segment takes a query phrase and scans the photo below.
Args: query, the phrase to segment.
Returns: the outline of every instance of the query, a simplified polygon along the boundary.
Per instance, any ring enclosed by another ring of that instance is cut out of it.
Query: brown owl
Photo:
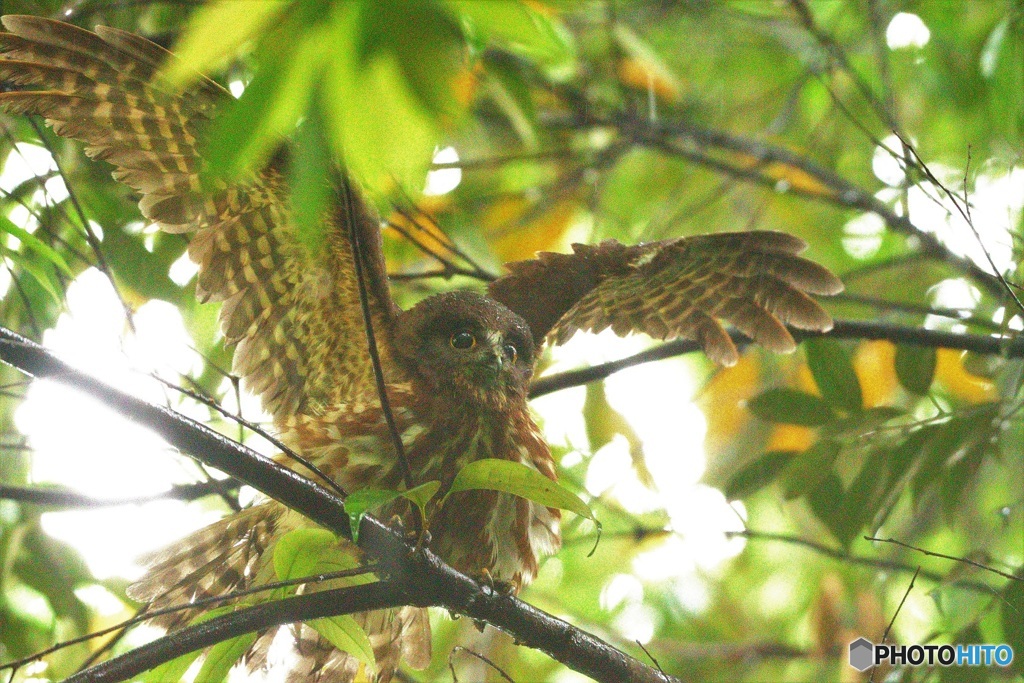
[[[403,479],[370,361],[354,261],[360,258],[388,397],[413,484],[436,480],[445,492],[463,464],[487,457],[523,463],[554,480],[553,459],[531,416],[526,399],[539,346],[566,341],[576,330],[642,332],[661,339],[684,337],[695,340],[720,364],[734,364],[738,351],[720,323],[723,319],[772,351],[792,351],[796,344],[785,325],[814,330],[829,330],[832,319],[808,294],[836,294],[843,286],[829,271],[796,255],[806,246],[800,239],[778,232],[729,233],[682,238],[632,247],[609,241],[510,265],[511,273],[490,285],[488,295],[456,291],[430,297],[404,312],[391,299],[380,242],[380,223],[362,202],[340,202],[326,218],[326,246],[315,254],[297,237],[282,172],[273,162],[243,183],[200,182],[204,161],[197,141],[230,94],[210,80],[201,80],[184,92],[168,91],[153,78],[169,53],[145,39],[105,26],[92,33],[63,23],[27,16],[5,16],[0,41],[0,78],[18,89],[0,94],[0,105],[9,112],[40,114],[58,134],[84,141],[87,154],[112,163],[115,177],[141,193],[141,213],[166,231],[192,234],[188,254],[199,264],[198,295],[204,301],[222,301],[221,318],[226,340],[235,344],[234,369],[271,415],[283,440],[349,492],[368,486],[399,488]],[[268,499],[200,531],[153,558],[148,574],[128,594],[157,608],[246,588],[274,579],[270,554],[286,532],[313,524],[276,501]],[[535,576],[540,558],[559,548],[559,512],[510,494],[472,490],[454,495],[439,509],[430,509],[431,547],[455,569],[520,586]],[[403,659],[416,668],[430,660],[429,628],[424,609],[405,607],[355,615],[371,639],[376,658],[376,681],[388,682]],[[286,627],[299,655],[288,680],[352,681],[361,665],[306,626]],[[261,634],[246,656],[249,667],[262,668],[277,631]],[[172,630],[196,615],[185,612],[159,622]],[[347,227],[354,223],[360,248],[354,250]],[[341,540],[355,557],[360,551]]]

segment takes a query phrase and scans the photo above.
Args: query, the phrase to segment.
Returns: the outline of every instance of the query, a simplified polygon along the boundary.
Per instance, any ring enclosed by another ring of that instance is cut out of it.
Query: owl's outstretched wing
[[[348,217],[341,201],[329,218],[326,245],[315,254],[299,240],[290,212],[283,174],[272,164],[237,184],[201,179],[204,164],[199,145],[211,118],[232,96],[213,81],[201,79],[184,92],[169,91],[153,78],[170,53],[145,39],[113,28],[98,27],[95,34],[66,24],[35,17],[7,15],[1,19],[9,33],[0,33],[0,79],[20,89],[0,94],[0,107],[10,112],[42,115],[58,134],[86,142],[86,153],[115,165],[114,177],[141,193],[140,207],[144,216],[169,232],[193,232],[188,254],[199,264],[198,293],[202,300],[224,301],[220,319],[228,343],[237,343],[233,367],[278,422],[292,414],[375,394],[348,232]],[[381,333],[382,356],[387,358],[395,309],[389,293],[380,242],[379,224],[357,197],[352,217],[359,231],[374,325]]]
[[[660,339],[681,337],[697,341],[713,361],[730,366],[738,360],[737,348],[719,321],[725,320],[758,343],[774,351],[790,352],[796,345],[785,324],[806,330],[830,330],[833,320],[809,294],[832,295],[844,289],[840,280],[824,267],[796,255],[807,247],[803,240],[782,232],[756,231],[693,236],[633,246],[607,241],[595,246],[573,244],[574,254],[540,253],[536,259],[509,264],[510,273],[492,283],[489,294],[526,319],[538,344],[546,338],[556,344],[564,343],[577,330],[598,332],[609,327],[620,336],[636,330]]]

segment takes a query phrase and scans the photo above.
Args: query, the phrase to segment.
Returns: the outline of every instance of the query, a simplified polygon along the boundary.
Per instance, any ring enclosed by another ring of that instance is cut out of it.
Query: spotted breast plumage
[[[819,331],[831,327],[831,317],[807,294],[834,294],[842,285],[828,270],[799,257],[803,241],[778,232],[722,233],[633,246],[607,242],[511,265],[511,273],[491,284],[487,295],[459,291],[432,296],[404,312],[391,299],[381,246],[380,223],[362,201],[340,202],[325,216],[326,244],[315,251],[300,239],[292,219],[284,174],[275,160],[237,184],[201,177],[204,162],[199,141],[212,118],[231,96],[215,82],[202,78],[183,92],[168,89],[154,78],[170,53],[139,36],[102,26],[94,33],[60,22],[25,16],[4,16],[0,43],[0,78],[15,89],[0,93],[0,107],[11,113],[41,114],[58,134],[84,141],[87,154],[112,163],[115,177],[140,193],[142,215],[166,231],[192,234],[188,254],[199,264],[198,297],[220,302],[224,337],[235,346],[234,369],[271,415],[282,440],[350,492],[368,486],[401,488],[403,476],[375,383],[354,260],[360,259],[389,402],[414,483],[436,480],[447,491],[461,465],[481,458],[511,459],[555,480],[555,463],[529,412],[526,398],[539,346],[564,341],[576,330],[640,331],[658,338],[692,337],[719,363],[735,363],[738,351],[718,320],[723,319],[771,350],[791,351],[795,342],[783,323]],[[272,550],[284,533],[313,524],[276,501],[263,501],[200,531],[152,558],[147,575],[129,589],[129,595],[158,609],[273,581]],[[540,558],[559,549],[559,511],[508,494],[469,490],[453,495],[441,509],[430,509],[431,547],[454,568],[521,587],[535,576]],[[373,644],[378,682],[387,683],[402,661],[419,668],[430,663],[429,626],[423,609],[404,607],[356,615]],[[292,662],[291,680],[352,681],[362,665],[301,624],[287,629],[299,657]],[[276,631],[261,634],[245,657],[250,667],[264,668]],[[197,615],[184,610],[157,620],[165,628],[178,628]],[[359,250],[349,241],[349,225],[357,230]],[[339,539],[355,557],[360,551]]]

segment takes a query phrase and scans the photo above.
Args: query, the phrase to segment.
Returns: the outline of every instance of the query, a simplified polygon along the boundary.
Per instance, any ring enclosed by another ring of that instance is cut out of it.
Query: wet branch
[[[324,598],[327,592],[269,604],[185,628],[148,649],[138,649],[80,673],[74,681],[123,681],[132,675],[115,672],[150,668],[193,649],[230,638],[239,628],[256,629],[267,623],[292,623],[309,617],[307,609],[324,616],[368,609],[377,604],[409,604],[437,606],[487,623],[508,633],[521,644],[544,652],[561,663],[600,682],[672,683],[679,680],[665,675],[622,652],[606,642],[509,595],[503,595],[452,569],[427,549],[416,550],[398,534],[367,515],[360,526],[360,545],[388,578],[387,584],[348,594],[343,605]],[[259,490],[334,532],[351,539],[351,530],[342,500],[334,492],[170,409],[138,400],[68,366],[42,347],[6,329],[0,327],[0,360],[36,377],[52,378],[94,397],[123,416],[146,426],[177,448]]]

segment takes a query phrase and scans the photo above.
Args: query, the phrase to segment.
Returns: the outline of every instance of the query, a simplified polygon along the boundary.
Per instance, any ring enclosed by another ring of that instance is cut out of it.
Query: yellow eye
[[[517,360],[518,356],[518,352],[516,346],[512,344],[506,344],[503,349],[506,356],[510,363],[515,364]]]
[[[468,332],[462,331],[453,334],[450,338],[450,343],[453,348],[460,350],[466,350],[471,349],[476,345],[477,341],[474,335]]]

